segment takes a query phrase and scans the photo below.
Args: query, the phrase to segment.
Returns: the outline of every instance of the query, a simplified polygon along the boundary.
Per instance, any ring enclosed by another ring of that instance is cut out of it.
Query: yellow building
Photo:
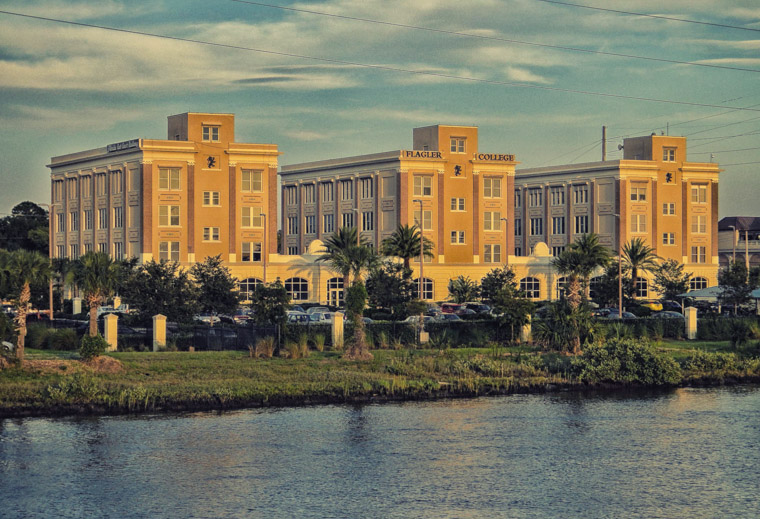
[[[278,150],[276,145],[236,143],[233,114],[185,113],[168,117],[168,135],[166,140],[137,138],[86,151],[55,157],[51,161],[51,256],[59,258],[76,258],[90,250],[110,253],[114,258],[137,257],[141,262],[161,259],[174,260],[185,266],[212,256],[221,255],[236,276],[263,278],[268,251],[276,251],[276,190]]]
[[[718,164],[686,162],[686,137],[650,136],[625,139],[623,143],[624,158],[620,160],[517,170],[513,214],[515,229],[515,255],[530,254],[539,243],[546,244],[551,255],[556,256],[581,234],[593,232],[599,235],[601,243],[611,248],[616,255],[621,245],[640,237],[663,259],[673,259],[685,265],[685,271],[693,274],[692,288],[702,288],[717,284],[718,256]],[[637,282],[638,296],[645,298],[656,295],[651,291],[651,276],[643,275]],[[557,284],[542,279],[539,298],[556,297]]]

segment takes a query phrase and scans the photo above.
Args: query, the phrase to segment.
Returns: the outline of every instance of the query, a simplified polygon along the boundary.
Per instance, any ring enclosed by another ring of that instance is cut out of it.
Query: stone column
[[[76,315],[82,312],[82,301],[81,297],[76,297],[72,299],[72,313]]]
[[[104,320],[104,331],[105,339],[109,346],[108,345],[107,351],[111,352],[117,350],[118,329],[118,316],[114,314],[106,314]]]
[[[155,352],[162,348],[166,347],[166,323],[167,317],[161,314],[156,314],[158,315],[153,316],[153,351]]]
[[[333,313],[332,328],[332,342],[334,350],[342,350],[344,345],[344,314],[340,312]]]
[[[531,317],[529,314],[527,317],[527,323],[521,328],[520,337],[520,342],[527,343],[532,342],[532,328]]]
[[[695,340],[697,337],[697,309],[693,307],[688,307],[685,311],[686,320],[685,321],[685,332],[688,340]]]

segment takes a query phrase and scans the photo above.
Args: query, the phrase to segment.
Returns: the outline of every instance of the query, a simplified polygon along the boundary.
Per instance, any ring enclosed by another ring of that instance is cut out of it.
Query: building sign
[[[406,151],[406,150],[402,152],[402,158],[419,158],[438,159],[442,159],[441,151],[426,151],[418,150]]]
[[[479,153],[474,155],[474,159],[481,161],[504,161],[515,162],[515,155],[511,154],[495,154]]]
[[[137,148],[139,145],[139,139],[133,139],[131,140],[125,141],[117,143],[107,145],[107,152],[111,152],[120,151],[132,148]]]

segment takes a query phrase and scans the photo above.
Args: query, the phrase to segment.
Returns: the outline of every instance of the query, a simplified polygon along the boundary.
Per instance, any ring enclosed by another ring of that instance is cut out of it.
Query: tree
[[[0,268],[3,272],[4,284],[6,289],[17,290],[15,325],[17,332],[17,358],[23,362],[24,356],[25,337],[27,330],[26,321],[29,304],[31,297],[31,285],[37,282],[43,282],[49,279],[51,272],[50,260],[38,252],[19,249],[9,253],[4,252],[0,261]]]
[[[410,270],[410,263],[412,258],[419,258],[420,254],[420,231],[417,225],[402,225],[395,230],[392,235],[385,239],[382,244],[381,250],[383,255],[399,257],[403,260],[404,269]],[[422,237],[422,250],[425,257],[433,258],[434,243],[426,237]]]
[[[605,307],[610,306],[617,307],[619,299],[618,265],[616,263],[608,265],[605,269],[603,274],[594,285],[594,295],[593,300],[601,306]],[[629,268],[625,265],[621,268],[623,280],[627,275]]]
[[[89,307],[89,335],[93,337],[98,335],[97,318],[97,310],[115,292],[118,276],[117,267],[109,255],[105,253],[89,251],[78,260],[74,277],[76,284],[83,293]]]
[[[463,303],[468,301],[472,301],[478,298],[480,294],[480,288],[476,282],[472,281],[469,277],[460,276],[453,279],[450,279],[448,285],[448,291],[455,303]]]
[[[598,235],[594,233],[588,233],[580,236],[574,243],[569,246],[569,250],[574,251],[579,257],[575,270],[576,274],[583,282],[585,296],[588,300],[590,291],[590,275],[599,267],[604,268],[609,264],[611,257],[610,250],[606,247],[600,244]]]
[[[132,309],[136,310],[141,321],[147,323],[154,315],[161,314],[166,316],[168,321],[184,323],[190,322],[197,309],[197,293],[195,285],[189,276],[187,270],[180,268],[179,263],[162,260],[158,262],[152,260],[138,267],[126,282],[123,291],[124,301],[129,304]]]
[[[221,255],[207,257],[203,262],[194,264],[189,271],[197,284],[198,294],[198,305],[201,311],[212,315],[233,313],[236,309],[240,299],[236,291],[237,283],[236,279],[231,276],[229,269],[222,264]],[[209,321],[213,326],[213,318]]]
[[[510,288],[517,293],[518,287],[515,273],[511,268],[506,266],[500,268],[498,267],[491,270],[482,279],[480,284],[482,300],[492,306],[498,292],[505,288]]]
[[[343,277],[344,297],[344,301],[350,284],[350,277],[352,270],[352,257],[357,246],[357,231],[355,227],[343,227],[324,240],[324,245],[325,249],[316,261],[328,263],[331,269]]]
[[[10,251],[22,249],[39,252],[44,255],[48,255],[49,243],[49,235],[48,212],[33,202],[27,201],[18,204],[12,208],[11,215],[0,219],[0,248]]]
[[[406,306],[413,298],[414,288],[410,271],[405,269],[403,265],[391,260],[387,260],[371,269],[366,281],[366,286],[370,307],[389,310],[394,315],[404,314]]]
[[[581,293],[582,289],[579,279],[583,276],[585,259],[577,250],[571,248],[564,251],[558,256],[553,259],[552,264],[559,274],[566,276],[565,294],[565,298],[572,309],[575,310],[580,306],[582,299]]]
[[[518,290],[512,285],[508,284],[503,287],[494,294],[491,300],[493,311],[498,317],[499,322],[501,326],[509,326],[511,330],[511,339],[514,340],[515,336],[515,328],[519,329],[526,324],[534,308],[533,302],[526,298],[522,292]]]
[[[643,272],[648,272],[656,269],[657,265],[656,261],[658,257],[655,253],[653,248],[647,245],[642,238],[634,238],[623,246],[623,262],[630,268],[631,272],[630,284],[634,287],[640,273]],[[633,290],[632,295],[635,300],[636,297],[636,291]]]
[[[656,291],[660,293],[663,299],[668,300],[672,300],[676,299],[678,295],[688,291],[689,289],[689,280],[692,273],[684,273],[684,266],[677,261],[669,258],[654,269],[654,287]]]
[[[278,280],[272,283],[256,285],[251,295],[251,307],[254,311],[253,316],[254,321],[259,324],[284,326],[287,321],[287,311],[291,306],[290,297],[282,283]]]
[[[736,314],[736,307],[749,302],[752,290],[756,287],[748,282],[748,275],[746,265],[741,262],[732,262],[726,267],[722,269],[718,272],[718,282],[721,287],[719,299],[723,305],[733,305]]]
[[[597,326],[586,303],[576,308],[572,307],[569,300],[565,299],[549,304],[547,315],[542,319],[536,321],[533,331],[534,338],[547,347],[558,351],[571,353],[576,356],[581,353],[581,346],[592,342],[596,333]]]
[[[363,310],[366,304],[367,296],[367,292],[363,283],[359,280],[349,288],[346,300],[346,308],[349,320],[353,322],[354,331],[352,340],[349,347],[346,352],[345,357],[350,359],[359,360],[368,360],[372,358],[372,354],[369,352],[366,340],[366,333],[363,318]]]

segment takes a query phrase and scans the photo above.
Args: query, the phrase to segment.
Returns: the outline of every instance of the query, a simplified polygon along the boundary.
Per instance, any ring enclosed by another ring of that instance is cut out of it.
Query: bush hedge
[[[589,382],[635,383],[649,385],[670,385],[679,383],[682,378],[680,366],[670,357],[658,353],[648,340],[640,340],[624,338],[614,338],[588,347],[581,357],[574,359],[572,365],[575,373],[579,380]]]

